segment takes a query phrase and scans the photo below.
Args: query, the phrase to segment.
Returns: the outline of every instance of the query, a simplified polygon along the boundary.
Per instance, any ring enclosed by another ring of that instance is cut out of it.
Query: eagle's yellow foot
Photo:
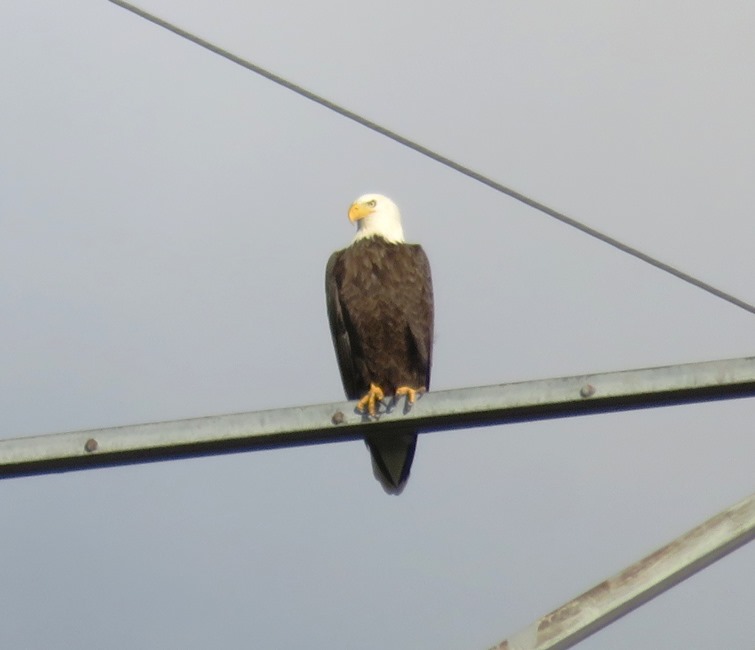
[[[380,387],[371,382],[369,392],[363,396],[357,404],[357,410],[364,412],[366,407],[367,413],[371,416],[375,416],[377,412],[377,404],[383,401],[384,397],[384,392]]]
[[[427,391],[424,387],[420,387],[415,389],[407,386],[401,386],[396,389],[395,394],[396,398],[406,395],[406,400],[408,405],[413,405],[415,402],[417,397]]]

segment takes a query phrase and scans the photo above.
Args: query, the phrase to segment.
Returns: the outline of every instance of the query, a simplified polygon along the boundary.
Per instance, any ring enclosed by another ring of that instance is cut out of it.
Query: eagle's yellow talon
[[[402,386],[397,388],[395,393],[396,397],[405,396],[408,404],[412,405],[415,403],[417,396],[423,394],[426,390],[423,386],[415,389],[407,386]]]
[[[377,404],[383,401],[384,397],[384,392],[380,387],[371,382],[369,391],[361,398],[357,404],[357,410],[364,412],[366,407],[367,413],[371,416],[375,416],[377,412]]]

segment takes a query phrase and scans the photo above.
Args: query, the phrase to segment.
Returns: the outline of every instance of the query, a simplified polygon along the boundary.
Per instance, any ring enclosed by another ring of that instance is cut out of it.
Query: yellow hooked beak
[[[374,206],[371,206],[366,203],[362,203],[354,202],[350,207],[348,213],[349,218],[352,223],[364,218],[370,214],[374,211]]]

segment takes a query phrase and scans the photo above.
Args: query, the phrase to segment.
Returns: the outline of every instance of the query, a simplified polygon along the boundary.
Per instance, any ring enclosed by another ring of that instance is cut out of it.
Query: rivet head
[[[590,397],[594,395],[596,390],[594,386],[590,384],[586,384],[580,388],[580,396],[584,398]]]
[[[86,451],[91,453],[92,452],[96,451],[98,448],[98,443],[95,439],[91,438],[86,441],[86,442],[84,447]]]
[[[343,413],[344,412],[338,411],[333,414],[333,415],[331,419],[333,425],[338,425],[342,424],[345,420],[345,417]]]

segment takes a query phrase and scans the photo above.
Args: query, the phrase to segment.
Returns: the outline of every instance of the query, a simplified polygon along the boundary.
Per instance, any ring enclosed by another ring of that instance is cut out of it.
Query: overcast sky
[[[437,300],[433,388],[442,389],[747,356],[755,350],[755,317],[344,119],[103,0],[8,1],[0,7],[0,437],[9,437],[335,401],[343,395],[327,324],[322,276],[328,256],[354,236],[345,211],[364,192],[382,192],[401,206],[407,238],[423,244],[431,260]],[[0,648],[324,648],[469,650],[486,648],[754,491],[755,401],[735,401],[421,435],[411,479],[400,498],[387,497],[372,476],[368,453],[359,441],[3,481],[0,485]],[[146,0],[139,6],[749,302],[754,302],[755,4],[743,1],[535,2],[274,2]],[[582,649],[753,648],[755,549],[750,544],[579,645]]]

